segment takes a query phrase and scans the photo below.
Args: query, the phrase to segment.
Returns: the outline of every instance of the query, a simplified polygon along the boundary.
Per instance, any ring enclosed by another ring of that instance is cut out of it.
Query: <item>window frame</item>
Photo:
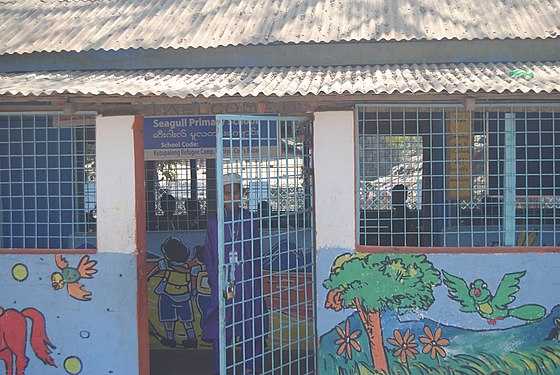
[[[364,229],[361,223],[361,215],[362,211],[360,189],[362,183],[361,132],[361,122],[368,109],[381,109],[390,111],[396,108],[416,110],[418,114],[421,110],[432,112],[441,111],[444,125],[443,132],[443,138],[447,133],[445,127],[447,119],[446,115],[450,110],[461,111],[467,111],[462,103],[439,102],[437,103],[405,103],[401,104],[393,103],[355,104],[354,113],[354,148],[355,156],[354,161],[355,179],[354,184],[355,206],[355,246],[357,251],[369,253],[393,253],[397,251],[404,251],[410,253],[475,253],[479,254],[508,253],[537,253],[560,252],[560,246],[520,246],[514,243],[513,246],[391,246],[369,245],[362,243],[360,238]],[[560,113],[560,103],[524,103],[492,103],[478,103],[469,113],[474,113],[478,111],[485,113],[491,108],[498,108],[506,113],[516,113],[521,112],[530,113],[535,106],[540,111],[545,111],[549,109],[556,114]],[[487,165],[484,178],[488,181],[490,172]],[[560,147],[560,145],[553,142],[552,149]],[[560,230],[553,232],[555,237],[560,235]],[[488,157],[486,153],[484,162],[488,164]],[[538,201],[542,202],[545,196],[540,196]],[[519,200],[515,195],[514,206]],[[486,186],[485,196],[490,188]],[[474,134],[474,128],[471,128],[471,134]],[[556,162],[560,162],[560,159],[552,159]],[[445,154],[443,164],[447,161]],[[434,121],[430,114],[430,122]],[[553,117],[553,133],[555,125]],[[488,141],[484,147],[489,147]],[[513,235],[516,234],[514,225]],[[515,114],[513,122],[515,128]],[[448,177],[444,173],[444,180]],[[500,230],[497,235],[502,235]],[[444,143],[444,155],[446,149]],[[514,150],[517,145],[513,144]],[[555,184],[553,188],[558,188]],[[557,202],[560,197],[556,197]]]
[[[49,146],[52,142],[60,144],[61,138],[53,139],[46,134],[50,127],[63,129],[70,128],[71,132],[68,140],[64,141],[70,145],[71,149],[66,156],[70,158],[70,167],[65,168],[71,173],[71,179],[67,181],[72,190],[72,195],[66,198],[72,200],[72,221],[65,223],[61,218],[60,225],[69,225],[73,227],[69,235],[62,232],[55,237],[61,246],[36,247],[0,247],[0,254],[97,254],[97,231],[88,231],[88,224],[87,213],[79,211],[86,209],[86,188],[78,184],[85,183],[87,178],[86,163],[86,156],[93,156],[93,174],[95,175],[95,161],[96,135],[97,131],[95,120],[96,112],[85,112],[73,115],[66,115],[58,111],[48,111],[44,112],[0,113],[0,117],[8,124],[5,129],[6,135],[20,127],[22,135],[26,124],[31,124],[34,133],[43,128],[37,126],[38,120],[45,130],[44,142],[46,151],[42,154],[37,153],[35,134],[33,141],[33,155],[26,154],[22,148],[20,158],[29,157],[36,158],[41,157],[46,158],[55,157],[60,159],[61,155],[60,149],[57,153],[49,153]],[[94,238],[95,246],[91,246],[71,248],[63,245],[79,238],[85,243]],[[8,167],[3,169],[4,173],[12,174],[11,160],[15,156],[8,151],[5,156]],[[13,234],[7,236],[1,230],[2,238],[12,242]],[[43,184],[60,183],[60,178],[57,182],[47,177]],[[37,189],[37,178],[31,182],[23,181],[27,184],[35,186],[35,193]],[[39,225],[36,220],[30,224],[23,221],[21,225]],[[9,125],[12,120],[19,124],[12,129]],[[21,200],[33,195],[22,193]],[[77,130],[83,130],[82,137],[77,137]],[[77,237],[75,233],[84,233],[83,237]],[[84,232],[79,231],[79,226],[84,226]],[[41,209],[36,207],[34,213],[40,212]],[[10,138],[0,141],[10,143]],[[48,161],[44,170],[48,173]],[[23,173],[25,169],[23,164],[20,169]],[[80,143],[83,148],[80,154],[79,148]],[[87,146],[93,143],[93,150]],[[37,174],[36,165],[32,171]],[[47,200],[52,196],[47,192]],[[86,235],[91,232],[95,237]],[[6,199],[11,199],[12,195],[8,195]],[[21,143],[26,142],[22,136]],[[97,196],[95,192],[95,202],[97,202]],[[0,225],[4,225],[4,221],[0,221]],[[82,163],[81,170],[77,167]],[[58,198],[64,197],[60,193]],[[31,236],[38,237],[37,233]],[[47,233],[46,240],[50,238]],[[88,137],[93,134],[93,139]],[[83,216],[83,220],[77,219]]]

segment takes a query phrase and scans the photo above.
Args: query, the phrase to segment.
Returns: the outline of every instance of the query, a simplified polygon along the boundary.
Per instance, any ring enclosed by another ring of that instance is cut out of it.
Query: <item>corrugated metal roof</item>
[[[343,67],[242,68],[222,69],[166,70],[41,72],[20,74],[14,73],[0,74],[0,95],[48,95],[52,94],[115,95],[153,95],[182,98],[191,97],[216,98],[238,96],[242,97],[308,95],[337,94],[461,93],[558,93],[560,86],[560,61],[549,62],[494,64],[425,64]],[[532,77],[523,76],[511,77],[509,73],[517,69],[532,73]]]
[[[411,40],[541,38],[556,38],[560,33],[560,2],[556,0],[300,0],[132,0],[15,0],[3,1],[0,10],[0,54],[65,51],[167,48],[213,47],[235,45],[318,42]]]

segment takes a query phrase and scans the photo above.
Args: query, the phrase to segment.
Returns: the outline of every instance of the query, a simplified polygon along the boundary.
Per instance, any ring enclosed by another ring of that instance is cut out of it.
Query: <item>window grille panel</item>
[[[7,248],[95,248],[96,197],[95,192],[95,135],[94,118],[90,116],[25,116],[0,116],[0,236],[1,240],[0,247]]]
[[[470,112],[458,105],[391,107],[358,106],[357,126],[358,142],[357,156],[359,207],[359,244],[367,246],[441,246],[445,247],[504,246],[556,246],[560,241],[556,211],[560,206],[560,115],[556,106],[485,106]]]
[[[205,229],[208,214],[215,214],[215,191],[206,189],[210,186],[215,186],[215,178],[212,173],[208,173],[208,169],[215,165],[214,161],[202,159],[184,159],[180,160],[150,161],[146,163],[146,175],[147,229],[151,231],[196,230]]]
[[[183,159],[181,160],[149,161],[145,164],[146,179],[147,227],[148,231],[185,230],[194,230],[205,229],[207,218],[216,214],[216,184],[215,159]],[[305,158],[309,158],[301,144],[283,145],[288,152],[279,155],[274,150],[254,158],[229,158],[224,171],[240,174],[246,182],[242,192],[243,206],[256,215],[266,210],[283,215],[280,220],[263,221],[263,225],[281,228],[298,225],[310,226],[310,207],[308,185],[309,172],[305,166]],[[291,124],[280,128],[282,143],[298,135],[291,134],[299,128]]]

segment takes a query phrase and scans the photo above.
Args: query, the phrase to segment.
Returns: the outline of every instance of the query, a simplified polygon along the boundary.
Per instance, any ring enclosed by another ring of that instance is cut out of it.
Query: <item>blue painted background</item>
[[[442,269],[449,273],[462,278],[469,284],[473,281],[480,278],[487,282],[490,290],[493,294],[504,274],[513,272],[526,271],[526,275],[521,279],[520,290],[516,295],[516,299],[512,306],[528,303],[540,304],[546,308],[548,313],[552,308],[560,303],[560,280],[555,275],[560,266],[560,254],[547,253],[543,254],[528,254],[429,254],[428,258],[441,273]],[[402,320],[412,320],[427,317],[443,324],[454,325],[475,330],[488,329],[488,322],[474,314],[462,313],[458,311],[459,304],[447,297],[448,289],[444,284],[435,287],[434,292],[435,301],[428,311],[403,316]],[[347,252],[342,249],[329,248],[320,250],[318,254],[317,267],[318,316],[317,323],[319,336],[330,330],[354,311],[349,309],[337,312],[333,310],[324,308],[327,291],[322,284],[329,275],[331,265],[336,257]],[[521,320],[513,319],[507,319],[502,321],[498,321],[495,328],[507,328],[524,324]]]
[[[138,372],[138,345],[136,305],[137,301],[136,266],[136,256],[131,254],[100,253],[89,256],[98,262],[95,267],[98,271],[92,279],[81,280],[87,290],[92,292],[92,301],[80,301],[70,297],[65,288],[56,292],[51,285],[51,274],[58,271],[53,254],[37,255],[0,255],[0,280],[2,287],[0,298],[0,307],[5,310],[12,309],[21,310],[28,307],[32,307],[40,311],[45,317],[47,335],[55,346],[52,355],[58,368],[43,364],[35,355],[28,343],[26,353],[30,360],[25,374],[57,375],[69,373],[63,367],[65,359],[72,356],[79,357],[83,366],[81,374],[133,374]],[[12,268],[17,264],[22,264],[27,267],[29,275],[24,281],[17,281],[12,275]],[[70,266],[76,267],[82,255],[64,255]],[[4,372],[4,363],[0,360],[0,373]],[[31,322],[27,319],[28,329]]]

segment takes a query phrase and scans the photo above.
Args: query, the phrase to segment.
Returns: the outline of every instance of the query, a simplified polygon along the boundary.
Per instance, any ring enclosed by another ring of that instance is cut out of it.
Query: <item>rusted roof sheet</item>
[[[521,38],[525,39],[554,38],[560,34],[560,2],[556,0],[300,0],[132,0],[7,0],[0,3],[0,54],[64,51],[113,50],[136,48],[181,48],[290,43],[360,41],[383,41],[460,39],[464,40]]]
[[[40,72],[32,73],[0,73],[0,95],[14,95],[33,96],[54,94],[113,95],[152,95],[181,98],[194,97],[204,98],[274,96],[341,94],[460,93],[558,93],[560,88],[560,61],[555,62],[466,64],[423,64],[346,67],[342,66],[330,67],[248,68],[178,70],[90,71]]]

